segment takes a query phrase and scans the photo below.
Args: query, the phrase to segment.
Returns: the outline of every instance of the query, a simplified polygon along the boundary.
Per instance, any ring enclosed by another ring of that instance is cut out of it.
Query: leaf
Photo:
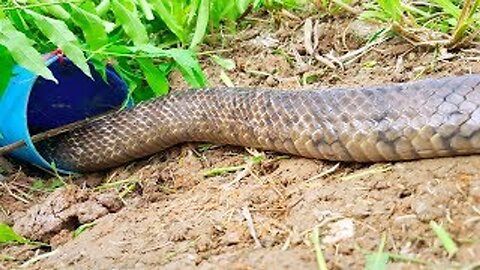
[[[83,32],[86,41],[88,45],[92,50],[96,50],[102,47],[108,43],[108,38],[105,29],[103,20],[95,14],[89,12],[81,8],[71,4],[72,16],[73,22],[80,27]]]
[[[0,98],[1,98],[8,85],[10,80],[12,76],[12,70],[14,66],[14,61],[10,54],[6,48],[2,46],[0,46],[0,63],[2,63],[2,68],[0,68]]]
[[[9,20],[5,18],[0,19],[0,45],[3,45],[10,53],[16,63],[24,67],[32,72],[50,80],[57,82],[50,70],[47,67],[42,57],[38,51],[34,49],[31,44],[34,42],[29,39],[22,33],[16,30]]]
[[[430,223],[430,225],[432,229],[435,233],[437,237],[440,241],[444,247],[447,252],[448,252],[450,256],[453,256],[459,250],[456,244],[449,234],[443,227],[432,220]]]
[[[204,74],[198,62],[191,51],[182,49],[170,49],[165,51],[166,56],[173,58],[186,81],[192,86],[196,88],[204,87],[206,84],[206,79]]]
[[[400,21],[402,16],[402,12],[400,0],[377,0],[377,1],[383,10],[389,15],[390,19],[396,22]]]
[[[112,9],[116,17],[122,26],[125,32],[132,40],[135,45],[138,46],[146,44],[149,42],[148,34],[144,26],[140,20],[135,10],[133,11],[128,9],[121,3],[117,0],[112,1]]]
[[[61,20],[65,21],[70,19],[70,14],[55,0],[43,0],[42,2],[50,5],[44,5],[45,10],[50,14]]]
[[[146,19],[150,21],[155,19],[155,18],[152,11],[151,7],[147,0],[138,0],[139,3],[143,13],[144,13]]]
[[[81,48],[78,40],[74,34],[69,30],[66,24],[62,21],[51,18],[40,14],[30,10],[25,11],[33,18],[35,23],[38,28],[50,41],[61,49],[75,65],[81,69],[88,77],[92,78],[88,64],[86,59]]]
[[[162,0],[150,0],[151,3],[153,8],[160,16],[163,21],[167,26],[171,32],[175,34],[182,43],[185,43],[186,39],[186,35],[183,26],[178,23],[174,16],[172,16],[163,3]]]
[[[169,90],[169,83],[165,73],[158,68],[154,65],[151,59],[139,58],[137,60],[145,76],[145,78],[149,85],[152,89],[156,96],[159,96],[167,94]]]
[[[197,23],[196,25],[194,34],[190,45],[190,49],[194,49],[201,42],[204,37],[206,33],[209,19],[209,15],[210,11],[209,8],[210,4],[210,0],[201,0],[198,10]]]
[[[101,1],[96,7],[96,11],[99,16],[101,16],[105,15],[108,11],[110,7],[110,0],[101,0]]]
[[[212,55],[211,58],[212,60],[226,70],[230,71],[235,69],[236,68],[236,64],[234,60],[230,59],[223,58],[219,56],[215,55]]]
[[[387,237],[385,233],[383,233],[382,236],[380,244],[376,253],[367,255],[366,258],[366,262],[365,269],[368,270],[383,270],[387,268],[387,262],[388,264],[390,258],[389,254],[384,252],[384,249]]]
[[[7,243],[17,242],[18,243],[28,243],[29,241],[23,237],[19,235],[9,226],[5,224],[1,223],[0,224],[0,244]]]

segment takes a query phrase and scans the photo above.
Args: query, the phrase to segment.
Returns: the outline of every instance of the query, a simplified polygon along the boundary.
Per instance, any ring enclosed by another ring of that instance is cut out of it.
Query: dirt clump
[[[33,240],[49,242],[51,238],[59,234],[54,242],[59,243],[58,239],[64,239],[66,232],[70,233],[81,225],[92,222],[105,215],[119,211],[123,206],[117,195],[111,193],[91,194],[88,190],[82,189],[74,185],[54,190],[42,203],[34,205],[24,213],[18,213],[14,214],[14,230],[28,239]]]

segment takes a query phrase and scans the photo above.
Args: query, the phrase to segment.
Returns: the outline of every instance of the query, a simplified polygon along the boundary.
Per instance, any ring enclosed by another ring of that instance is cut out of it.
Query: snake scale
[[[37,144],[40,153],[47,159],[66,169],[79,172],[95,171],[117,166],[138,158],[148,156],[183,142],[208,142],[244,146],[313,158],[340,161],[373,162],[408,160],[480,153],[480,75],[465,75],[434,79],[430,79],[384,85],[350,88],[300,90],[249,89],[233,88],[175,91],[167,96],[142,103],[133,108],[109,114],[87,124]]]

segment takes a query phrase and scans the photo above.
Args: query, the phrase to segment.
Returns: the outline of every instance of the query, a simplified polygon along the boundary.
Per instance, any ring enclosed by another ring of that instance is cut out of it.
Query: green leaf
[[[132,40],[135,45],[138,46],[146,44],[149,42],[148,34],[144,26],[140,20],[136,11],[132,11],[128,9],[121,3],[117,0],[112,1],[112,9],[116,17],[122,26],[125,32]]]
[[[96,11],[99,16],[101,16],[105,15],[108,11],[110,7],[110,0],[101,0],[101,1],[96,7]]]
[[[73,233],[73,238],[75,238],[77,237],[84,232],[89,229],[93,227],[98,223],[95,222],[91,222],[89,223],[83,224],[78,227]]]
[[[102,19],[95,14],[89,12],[81,8],[71,4],[72,18],[74,23],[80,27],[83,32],[86,41],[88,45],[92,50],[96,50],[102,47],[108,43],[108,39],[107,34],[104,27],[104,23]]]
[[[226,70],[230,71],[235,69],[236,68],[236,64],[234,60],[230,59],[223,58],[219,56],[215,55],[212,55],[211,58],[212,60]]]
[[[209,10],[210,2],[210,0],[201,0],[198,10],[197,24],[196,25],[194,35],[191,42],[190,46],[190,50],[196,48],[198,44],[202,41],[206,33],[209,19],[210,8]]]
[[[79,42],[75,35],[69,30],[66,24],[62,21],[51,18],[40,14],[30,10],[25,11],[33,18],[34,22],[39,29],[50,41],[61,49],[73,63],[83,71],[87,76],[92,77],[90,71],[87,61],[80,46]]]
[[[440,241],[444,247],[447,252],[448,252],[450,256],[453,256],[459,250],[456,244],[449,234],[443,227],[432,220],[430,223],[430,225],[432,229],[435,233],[437,237]]]
[[[396,22],[400,22],[402,15],[402,10],[400,0],[377,0],[377,1],[383,10],[389,15],[390,19]]]
[[[50,80],[57,82],[50,70],[47,67],[42,57],[38,51],[34,49],[31,44],[34,42],[29,39],[22,33],[16,30],[9,20],[5,18],[0,19],[0,44],[7,48],[16,63],[24,67],[32,72]]]
[[[170,31],[176,35],[182,43],[185,43],[186,39],[186,35],[184,29],[182,25],[178,23],[174,16],[169,12],[162,1],[164,0],[150,0],[151,3],[154,10],[158,13],[165,24],[166,24]]]
[[[195,58],[193,53],[191,51],[182,49],[170,49],[165,51],[166,56],[173,58],[186,81],[193,87],[198,88],[206,86],[206,79],[204,74],[198,62]]]
[[[0,46],[0,63],[2,63],[2,68],[0,68],[0,98],[1,98],[8,85],[10,80],[12,76],[12,70],[14,66],[14,61],[10,54],[6,48],[2,46]]]
[[[143,13],[144,13],[146,19],[150,21],[155,19],[154,15],[153,14],[152,9],[150,5],[147,0],[138,0],[139,3]]]
[[[46,3],[51,5],[46,5],[44,6],[46,11],[57,18],[65,21],[70,19],[70,14],[61,6],[57,0],[44,0],[41,2]]]
[[[166,74],[154,65],[151,59],[139,58],[137,60],[145,76],[146,81],[152,89],[156,96],[159,96],[167,94],[169,90],[169,83]]]
[[[23,237],[19,235],[9,226],[5,224],[1,223],[0,224],[0,244],[7,243],[17,242],[18,243],[28,243],[29,241]]]

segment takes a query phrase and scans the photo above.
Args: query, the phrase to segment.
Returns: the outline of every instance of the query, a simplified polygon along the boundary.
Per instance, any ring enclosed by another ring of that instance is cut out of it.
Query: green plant
[[[86,61],[90,61],[97,71],[104,75],[106,65],[112,66],[128,84],[134,98],[138,101],[167,93],[169,89],[167,76],[174,69],[178,69],[189,84],[193,87],[204,87],[207,81],[197,60],[196,53],[205,36],[226,25],[234,30],[235,21],[246,13],[264,7],[272,8],[279,7],[294,7],[298,0],[178,0],[174,1],[160,0],[50,0],[46,1],[30,0],[9,0],[0,5],[0,61],[3,65],[0,71],[0,93],[6,86],[11,74],[13,65],[17,63],[47,79],[56,80],[42,59],[42,53],[55,51],[67,55],[86,75],[90,76],[90,70]]]
[[[378,0],[366,3],[366,10],[361,14],[361,18],[368,20],[374,20],[389,23],[392,31],[415,44],[420,45],[456,47],[463,45],[476,38],[480,28],[480,11],[479,13],[480,0],[468,0],[464,1],[456,0],[438,0],[416,1],[384,0]]]

